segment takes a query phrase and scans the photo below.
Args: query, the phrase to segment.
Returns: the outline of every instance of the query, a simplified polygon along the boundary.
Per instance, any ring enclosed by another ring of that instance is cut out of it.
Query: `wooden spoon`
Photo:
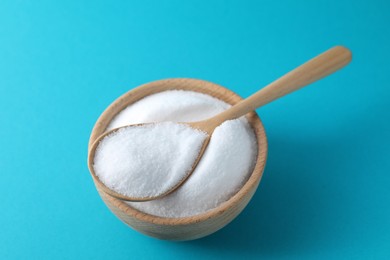
[[[246,99],[238,103],[229,109],[213,117],[203,121],[187,123],[177,123],[187,125],[194,129],[200,130],[207,133],[207,137],[204,141],[197,157],[195,158],[190,170],[183,173],[181,180],[162,191],[157,196],[137,197],[130,197],[119,193],[107,187],[97,176],[93,167],[96,149],[103,138],[120,129],[131,126],[135,127],[140,126],[144,126],[148,124],[129,125],[110,130],[98,137],[91,147],[88,157],[88,166],[93,177],[103,191],[117,198],[128,201],[145,201],[157,199],[165,196],[177,189],[189,177],[196,167],[202,156],[216,127],[220,125],[225,121],[238,118],[274,100],[299,89],[332,73],[342,68],[350,62],[352,56],[350,50],[341,46],[336,46],[312,59],[281,77]],[[154,125],[159,123],[150,123]]]

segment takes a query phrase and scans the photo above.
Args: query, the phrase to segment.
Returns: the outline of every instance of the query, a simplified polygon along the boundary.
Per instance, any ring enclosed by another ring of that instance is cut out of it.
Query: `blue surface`
[[[275,258],[316,259],[390,259],[390,109],[389,46],[390,2],[386,1],[154,1],[31,1],[1,0],[0,5],[0,185],[0,259],[159,259],[235,259]],[[142,83],[164,78],[183,77],[206,79],[223,85],[245,97],[289,70],[326,49],[339,44],[347,46],[353,51],[354,59],[349,66],[336,74],[259,110],[269,138],[269,157],[263,180],[251,203],[239,217],[224,229],[206,238],[190,242],[178,243],[156,240],[142,235],[128,228],[111,214],[96,193],[86,166],[87,144],[91,129],[99,114],[118,96]]]

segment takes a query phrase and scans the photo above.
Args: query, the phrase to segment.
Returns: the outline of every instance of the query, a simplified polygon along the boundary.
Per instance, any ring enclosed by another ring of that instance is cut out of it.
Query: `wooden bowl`
[[[156,238],[168,240],[190,240],[200,238],[208,235],[222,228],[230,222],[243,210],[250,200],[255,192],[261,179],[265,165],[267,154],[267,142],[264,128],[255,111],[247,115],[247,119],[254,130],[257,138],[258,152],[256,164],[252,173],[247,181],[239,191],[227,201],[223,203],[219,206],[205,213],[189,217],[175,218],[171,218],[159,217],[144,213],[130,206],[124,202],[109,195],[102,190],[99,183],[95,181],[95,185],[101,197],[110,210],[120,219],[134,229],[142,233]],[[201,80],[181,78],[161,80],[145,84],[126,93],[113,102],[102,114],[97,121],[92,131],[89,142],[89,148],[96,138],[103,133],[112,119],[124,108],[148,95],[168,90],[178,89],[198,92],[210,95],[232,105],[243,99],[236,94],[223,87],[213,83]]]

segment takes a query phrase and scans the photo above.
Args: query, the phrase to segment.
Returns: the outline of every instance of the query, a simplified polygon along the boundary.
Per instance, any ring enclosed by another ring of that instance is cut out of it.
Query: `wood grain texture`
[[[257,138],[258,153],[255,167],[249,178],[242,188],[231,198],[217,207],[205,213],[189,217],[179,218],[167,218],[150,215],[131,207],[123,201],[112,196],[103,191],[101,184],[93,179],[96,187],[101,197],[110,210],[120,219],[134,229],[145,234],[156,238],[170,240],[188,240],[200,238],[210,234],[220,229],[230,222],[243,210],[250,200],[257,188],[262,176],[264,170],[267,154],[267,142],[264,128],[259,118],[255,112],[251,112],[247,116],[248,121],[254,130]],[[98,136],[104,133],[111,120],[124,108],[148,95],[168,90],[183,90],[194,91],[210,95],[233,105],[241,101],[240,97],[231,91],[216,84],[202,80],[181,78],[176,78],[157,81],[145,84],[124,94],[112,103],[102,114],[97,121],[92,131],[89,142],[89,149]]]

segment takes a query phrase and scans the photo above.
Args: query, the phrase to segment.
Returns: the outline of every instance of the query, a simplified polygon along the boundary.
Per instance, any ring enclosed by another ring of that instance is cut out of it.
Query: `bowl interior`
[[[265,165],[267,154],[267,142],[264,128],[259,118],[255,112],[251,112],[246,116],[256,135],[258,152],[255,166],[253,171],[247,181],[239,191],[227,201],[215,208],[204,213],[190,217],[176,218],[167,218],[150,215],[133,208],[122,201],[107,194],[104,194],[106,200],[126,213],[138,219],[143,222],[147,222],[164,225],[173,225],[188,224],[193,222],[197,222],[217,216],[232,207],[236,207],[245,196],[249,193],[254,192],[260,182]],[[129,105],[149,95],[168,90],[185,90],[198,92],[212,96],[232,105],[237,103],[243,99],[233,92],[223,87],[213,83],[201,80],[181,78],[161,80],[145,84],[126,93],[113,102],[102,114],[97,121],[92,131],[89,142],[89,148],[97,138],[103,134],[111,120],[121,111]],[[94,181],[97,188],[102,193],[101,183]]]

